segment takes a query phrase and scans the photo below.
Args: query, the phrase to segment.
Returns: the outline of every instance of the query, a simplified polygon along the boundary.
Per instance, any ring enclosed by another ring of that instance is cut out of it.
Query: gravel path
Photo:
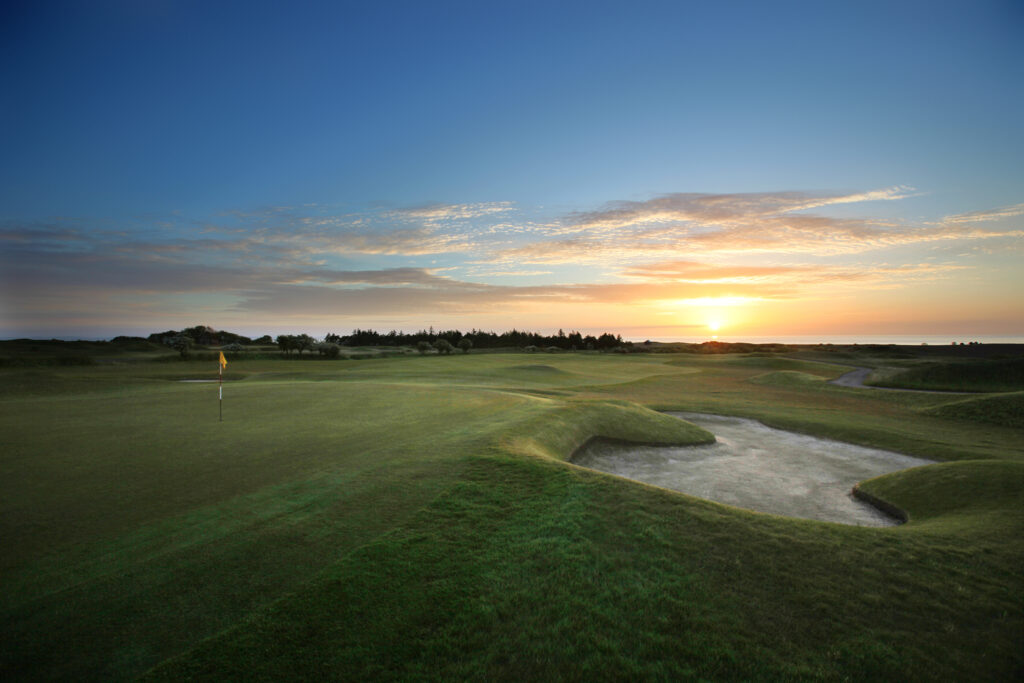
[[[895,391],[915,393],[944,394],[961,394],[966,392],[945,391],[937,390],[922,390],[891,387],[883,387],[864,384],[864,382],[873,370],[870,368],[858,367],[853,367],[853,369],[837,378],[827,382],[831,384],[851,388],[859,388],[886,391]],[[835,365],[841,365],[836,362]]]
[[[864,382],[871,372],[871,368],[857,367],[835,379],[829,381],[830,384],[853,388],[866,388],[877,389],[882,388],[865,385]]]

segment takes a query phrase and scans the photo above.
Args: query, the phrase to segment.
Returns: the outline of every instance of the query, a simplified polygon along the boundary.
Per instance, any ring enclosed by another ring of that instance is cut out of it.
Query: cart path
[[[832,380],[828,380],[828,383],[839,386],[850,388],[859,388],[883,391],[897,391],[915,393],[944,394],[964,394],[970,392],[964,392],[933,390],[923,390],[876,386],[863,384],[872,371],[872,368],[849,366],[844,366],[854,368],[837,378]],[[837,363],[830,363],[836,365],[845,365]]]

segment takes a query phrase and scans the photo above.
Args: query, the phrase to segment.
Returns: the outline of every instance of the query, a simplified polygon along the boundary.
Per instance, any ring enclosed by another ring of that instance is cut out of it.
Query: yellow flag
[[[227,366],[227,362],[223,352],[220,352],[219,357],[219,363],[222,369],[226,367]]]

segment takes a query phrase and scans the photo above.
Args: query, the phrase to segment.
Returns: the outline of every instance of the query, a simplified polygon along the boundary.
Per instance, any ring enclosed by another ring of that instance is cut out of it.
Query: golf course
[[[471,352],[287,358],[230,354],[219,405],[216,360],[180,360],[173,351],[96,345],[51,360],[0,364],[0,612],[0,675],[5,680],[862,680],[1019,681],[1024,674],[1024,391],[1020,380],[1021,346],[992,358],[884,354],[872,349],[809,347],[746,353]],[[936,462],[858,482],[859,496],[908,521],[879,528],[788,517],[735,507],[582,467],[570,461],[588,441],[697,447],[714,441],[714,434],[668,412],[734,416],[781,429]],[[831,384],[854,366],[871,368],[888,390]]]

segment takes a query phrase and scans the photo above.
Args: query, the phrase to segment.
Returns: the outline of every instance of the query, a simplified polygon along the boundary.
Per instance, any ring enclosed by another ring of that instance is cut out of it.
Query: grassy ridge
[[[590,439],[598,438],[608,440],[663,445],[694,445],[714,442],[714,435],[701,428],[681,420],[631,404],[620,402],[575,402],[547,412],[536,420],[522,424],[515,432],[503,441],[504,448],[510,452],[565,460]]]
[[[926,390],[969,392],[1004,392],[1024,389],[1024,358],[980,360],[968,362],[927,363],[907,369],[874,382],[878,386]]]
[[[1020,430],[928,415],[950,397],[847,390],[822,381],[842,371],[832,366],[767,357],[646,357],[483,355],[445,358],[401,358],[345,363],[232,363],[223,423],[216,422],[216,387],[169,381],[211,372],[205,364],[16,369],[1,372],[0,526],[8,551],[0,563],[0,607],[5,625],[0,670],[7,678],[131,678],[153,667],[152,677],[502,678],[620,678],[624,677],[1010,679],[1023,663],[1018,644],[1024,632],[1020,467],[1024,454]],[[683,443],[707,439],[705,432],[649,408],[721,412],[756,417],[770,424],[955,461],[870,481],[864,488],[910,511],[911,523],[893,530],[862,529],[751,513],[580,469],[563,461],[588,437]]]
[[[942,417],[1024,429],[1024,392],[1017,393],[973,398],[940,406],[930,409],[929,413]]]

